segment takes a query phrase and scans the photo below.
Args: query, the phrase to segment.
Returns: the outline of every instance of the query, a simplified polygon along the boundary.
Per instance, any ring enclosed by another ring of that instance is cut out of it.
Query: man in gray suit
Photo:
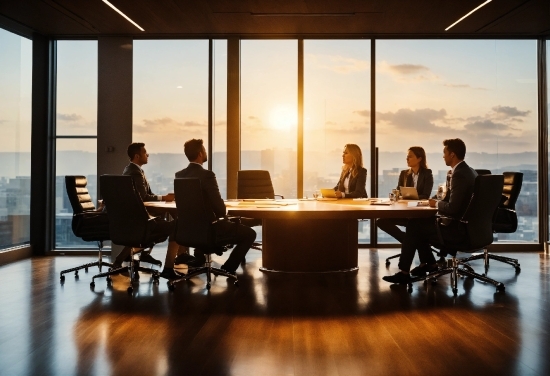
[[[214,172],[204,169],[202,165],[207,161],[207,155],[202,139],[193,139],[188,141],[184,145],[184,151],[190,163],[187,168],[180,171],[175,174],[175,178],[197,178],[201,180],[202,197],[209,210],[213,222],[221,218],[227,218],[225,205],[221,197],[216,178]],[[255,231],[247,226],[229,221],[218,221],[216,229],[216,239],[224,244],[236,244],[229,257],[221,268],[230,273],[234,273],[250,248],[256,237]],[[199,249],[195,249],[195,257],[200,260],[204,256]]]
[[[141,167],[148,162],[148,155],[144,143],[133,143],[128,146],[127,153],[131,162],[124,168],[123,175],[132,176],[135,188],[139,194],[143,202],[152,201],[174,201],[174,195],[172,192],[165,195],[157,195],[152,192],[144,172]],[[180,249],[178,245],[175,241],[171,240],[172,234],[167,233],[170,237],[165,262],[164,268],[160,275],[165,278],[170,279],[180,278],[181,276],[174,269],[174,260]],[[130,247],[125,247],[117,257],[113,267],[119,267],[127,258],[130,254]],[[140,261],[158,265],[162,263],[151,256],[149,252],[142,251],[140,257]],[[173,226],[167,227],[167,231],[173,230]],[[180,250],[185,253],[185,246]]]
[[[430,246],[430,242],[437,242],[438,236],[434,218],[422,218],[420,219],[411,219],[408,223],[405,236],[402,245],[399,266],[400,271],[393,275],[382,277],[385,281],[393,283],[408,283],[410,276],[422,276],[437,270],[437,264]],[[438,214],[455,219],[460,219],[466,210],[472,195],[477,174],[474,169],[470,168],[464,160],[466,149],[464,142],[458,139],[448,139],[443,141],[444,148],[443,155],[446,165],[452,167],[447,180],[447,193],[443,200],[429,199],[430,207],[437,207]],[[461,227],[450,226],[441,233],[446,241],[459,241],[465,237]],[[410,271],[415,254],[418,249],[421,264]]]

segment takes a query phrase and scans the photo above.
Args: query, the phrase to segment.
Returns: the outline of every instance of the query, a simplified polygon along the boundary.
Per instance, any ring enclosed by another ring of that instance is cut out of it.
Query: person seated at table
[[[405,236],[402,243],[399,264],[400,271],[390,276],[384,276],[383,280],[392,283],[409,283],[411,275],[416,277],[425,275],[438,270],[435,258],[432,252],[431,243],[440,241],[436,223],[434,218],[413,218],[408,221]],[[429,199],[429,205],[438,209],[437,214],[457,220],[462,217],[467,208],[474,190],[477,173],[464,160],[466,152],[466,147],[463,141],[457,138],[444,140],[443,157],[446,165],[451,167],[451,172],[447,180],[447,193],[443,200]],[[445,242],[460,242],[465,236],[462,226],[448,226],[440,232]],[[420,261],[420,265],[410,270],[416,251],[418,251]]]
[[[169,193],[166,195],[157,195],[153,193],[147,180],[144,172],[141,167],[148,162],[148,155],[144,143],[132,143],[127,147],[127,152],[130,162],[124,169],[123,175],[132,176],[135,188],[144,202],[151,201],[167,201],[169,202],[174,200],[174,193]],[[186,251],[185,247],[181,248],[175,241],[171,240],[172,236],[170,237],[165,260],[164,268],[160,276],[167,279],[175,279],[182,276],[174,270],[174,259],[178,253],[182,253]],[[113,264],[113,269],[121,267],[123,261],[127,261],[132,249],[126,246],[116,258]],[[140,255],[140,262],[148,262],[154,264],[159,264],[160,262],[152,257],[149,252],[143,250]],[[173,226],[166,228],[166,235],[170,235]]]
[[[184,143],[184,152],[189,161],[189,166],[180,171],[176,172],[175,178],[198,178],[201,182],[202,196],[195,199],[203,199],[210,211],[212,223],[221,218],[227,218],[226,208],[218,187],[215,173],[209,170],[204,169],[202,165],[208,160],[207,154],[202,139],[191,139]],[[235,274],[238,267],[255,240],[256,236],[256,232],[251,228],[239,223],[228,221],[218,221],[215,230],[217,240],[223,244],[236,244],[229,257],[220,268],[229,273]],[[197,247],[194,251],[195,257],[199,260],[204,259],[204,254]]]
[[[334,189],[337,198],[367,198],[366,185],[367,171],[363,166],[363,162],[361,150],[359,146],[355,144],[346,144],[342,155],[343,165],[341,174],[338,182]]]
[[[408,149],[406,159],[409,169],[401,171],[397,184],[397,190],[401,187],[415,187],[418,193],[419,199],[429,199],[434,182],[433,177],[432,170],[428,168],[425,150],[419,146],[413,146]],[[376,220],[378,227],[393,237],[401,243],[405,236],[405,232],[401,230],[398,226],[406,227],[408,219],[404,218],[384,218]]]

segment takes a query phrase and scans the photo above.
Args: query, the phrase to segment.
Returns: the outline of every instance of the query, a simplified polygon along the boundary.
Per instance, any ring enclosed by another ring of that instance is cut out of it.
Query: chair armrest
[[[276,194],[273,196],[277,197],[281,197],[279,198],[284,199],[284,197],[285,196]]]

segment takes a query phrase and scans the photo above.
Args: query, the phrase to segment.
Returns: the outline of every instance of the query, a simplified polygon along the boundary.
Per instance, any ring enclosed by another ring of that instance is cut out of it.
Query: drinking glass
[[[446,184],[439,184],[438,187],[437,191],[436,196],[438,200],[442,200],[445,198],[446,194],[446,188],[447,190]]]
[[[320,192],[319,190],[315,190],[314,189],[313,194],[314,199],[316,199],[320,196]]]

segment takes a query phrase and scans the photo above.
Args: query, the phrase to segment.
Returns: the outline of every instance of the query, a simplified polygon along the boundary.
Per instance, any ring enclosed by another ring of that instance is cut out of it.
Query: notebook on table
[[[412,187],[405,187],[401,186],[400,189],[400,193],[403,199],[410,200],[419,200],[418,192],[417,192],[416,188]]]
[[[322,188],[321,190],[320,188],[321,194],[323,197],[324,198],[337,198],[336,195],[336,191],[332,188]]]

